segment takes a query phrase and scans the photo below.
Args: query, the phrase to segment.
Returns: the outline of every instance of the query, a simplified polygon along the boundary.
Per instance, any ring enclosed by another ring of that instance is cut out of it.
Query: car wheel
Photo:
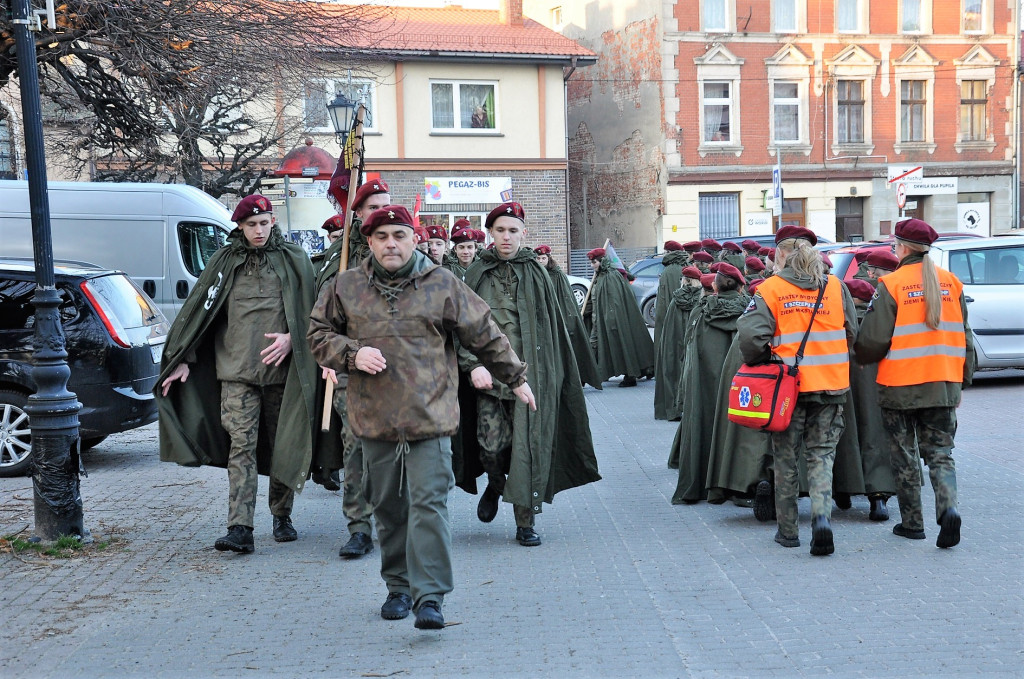
[[[102,436],[87,438],[81,438],[81,450],[85,451],[95,447],[107,439],[107,436]]]
[[[26,475],[31,465],[31,433],[28,415],[25,411],[27,396],[20,392],[0,389],[0,477],[12,477]]]
[[[653,296],[645,301],[641,309],[642,316],[648,327],[654,327],[655,323],[656,303],[656,296]]]
[[[572,285],[571,288],[578,307],[582,307],[587,294],[587,290],[584,286],[576,284],[578,285]]]

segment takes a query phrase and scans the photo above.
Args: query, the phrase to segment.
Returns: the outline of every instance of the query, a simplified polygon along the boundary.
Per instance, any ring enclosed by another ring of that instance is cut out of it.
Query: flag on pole
[[[344,214],[348,201],[352,169],[355,162],[356,151],[355,144],[357,138],[355,134],[349,134],[338,161],[337,165],[329,183],[328,192],[328,199],[339,214]]]
[[[413,214],[413,225],[416,229],[420,228],[419,214],[421,206],[421,195],[417,193]]]
[[[628,271],[614,249],[614,248],[609,241],[605,248],[606,252],[606,256],[614,267],[623,271]]]

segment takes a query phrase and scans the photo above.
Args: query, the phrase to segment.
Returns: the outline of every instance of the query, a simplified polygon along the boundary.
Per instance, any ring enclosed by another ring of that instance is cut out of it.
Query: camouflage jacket
[[[497,380],[515,388],[525,381],[526,368],[492,320],[488,305],[454,276],[417,251],[412,272],[406,277],[387,282],[388,295],[378,287],[382,282],[373,270],[371,257],[358,268],[336,276],[331,287],[323,293],[312,311],[307,337],[318,364],[349,373],[347,401],[350,424],[358,437],[388,441],[413,441],[455,434],[459,424],[458,391],[458,369],[452,334],[486,366]],[[355,353],[365,345],[381,350],[388,367],[374,376],[354,368]]]

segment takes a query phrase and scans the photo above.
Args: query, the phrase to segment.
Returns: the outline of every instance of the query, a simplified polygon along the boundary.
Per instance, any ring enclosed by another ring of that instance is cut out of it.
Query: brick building
[[[907,176],[907,214],[923,217],[941,231],[1004,232],[1020,225],[1017,193],[1020,119],[1017,72],[1020,48],[1018,4],[1001,0],[752,0],[744,4],[733,0],[641,0],[629,11],[610,1],[527,0],[526,9],[600,55],[599,66],[569,81],[571,203],[587,206],[592,231],[618,229],[659,248],[663,240],[771,233],[779,222],[771,213],[772,167],[781,162],[784,222],[806,225],[837,241],[886,235],[899,214],[889,176],[920,167],[923,181]],[[630,167],[633,171],[620,200],[652,206],[621,210],[607,201],[595,203],[590,179]]]

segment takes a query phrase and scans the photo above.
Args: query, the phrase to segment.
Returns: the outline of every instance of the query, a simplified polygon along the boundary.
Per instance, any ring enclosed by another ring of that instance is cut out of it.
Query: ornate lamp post
[[[36,538],[52,542],[62,535],[86,536],[79,480],[79,428],[78,415],[81,405],[67,387],[70,370],[67,364],[63,330],[57,310],[61,300],[55,286],[53,259],[35,43],[30,32],[38,25],[38,17],[31,11],[29,0],[14,0],[12,7],[24,128],[37,288],[34,296],[35,320],[33,375],[38,390],[28,400],[26,411],[30,417],[34,463],[33,485]]]
[[[334,129],[341,147],[345,146],[348,136],[352,128],[352,117],[356,109],[358,103],[351,100],[343,93],[339,92],[333,100],[327,104],[328,112]]]

